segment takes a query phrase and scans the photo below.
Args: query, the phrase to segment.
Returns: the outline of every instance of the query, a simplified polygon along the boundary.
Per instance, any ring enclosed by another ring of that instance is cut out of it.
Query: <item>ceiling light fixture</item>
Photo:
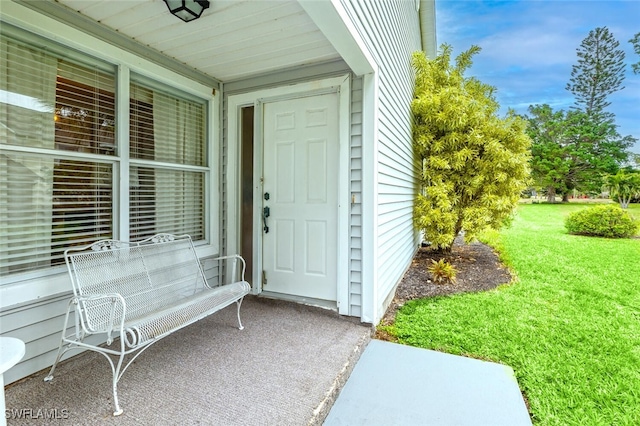
[[[209,8],[210,4],[209,0],[164,0],[168,8],[171,13],[185,22],[189,22],[200,17],[205,9]]]

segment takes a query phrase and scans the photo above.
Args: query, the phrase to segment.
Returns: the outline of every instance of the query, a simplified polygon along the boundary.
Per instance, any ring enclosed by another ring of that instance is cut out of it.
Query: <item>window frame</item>
[[[116,88],[115,95],[116,120],[115,139],[117,148],[114,155],[105,155],[56,150],[54,155],[80,161],[94,161],[111,164],[113,168],[112,183],[112,230],[114,239],[129,240],[129,171],[132,164],[139,165],[145,161],[131,159],[129,154],[130,100],[129,93],[131,73],[156,83],[202,100],[205,105],[204,117],[205,127],[205,166],[196,168],[204,173],[204,239],[195,242],[199,257],[218,255],[220,251],[220,195],[219,191],[220,171],[219,157],[220,135],[219,117],[221,97],[216,94],[216,89],[183,76],[134,54],[59,22],[26,10],[17,14],[2,16],[2,33],[36,46],[51,45],[52,53],[64,52],[64,56],[78,58],[83,62],[94,60],[115,67]],[[21,272],[1,277],[0,286],[0,295],[15,284],[32,281],[47,277],[47,285],[42,289],[35,288],[19,295],[13,291],[3,295],[3,305],[10,305],[14,303],[68,290],[67,280],[55,275],[65,274],[65,265],[59,265]],[[0,142],[1,150],[52,155],[37,148],[7,145]],[[27,18],[20,18],[22,12]]]

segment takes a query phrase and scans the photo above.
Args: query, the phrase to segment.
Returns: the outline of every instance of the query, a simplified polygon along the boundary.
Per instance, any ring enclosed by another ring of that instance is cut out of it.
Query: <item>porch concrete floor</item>
[[[119,384],[118,395],[124,413],[118,417],[112,417],[111,371],[107,361],[98,353],[86,352],[60,364],[51,383],[44,383],[45,371],[8,386],[5,393],[7,410],[29,410],[25,419],[6,418],[9,425],[42,423],[44,419],[36,419],[39,410],[58,410],[60,424],[168,425],[297,425],[320,424],[324,418],[370,337],[371,328],[351,319],[340,317],[336,312],[285,302],[248,296],[242,305],[241,314],[245,330],[238,330],[235,304],[163,339],[151,347],[137,359],[125,373]]]
[[[60,364],[51,383],[43,383],[46,370],[9,386],[5,390],[8,425],[39,424],[44,420],[35,418],[40,410],[56,410],[61,419],[52,422],[67,425],[115,424],[120,425],[297,425],[388,425],[531,425],[529,417],[511,369],[502,365],[370,339],[371,328],[331,311],[275,300],[247,297],[242,306],[243,331],[236,329],[235,304],[158,342],[138,358],[119,383],[119,398],[124,414],[113,418],[110,367],[100,354],[87,352]],[[29,418],[11,418],[11,410],[22,410]]]

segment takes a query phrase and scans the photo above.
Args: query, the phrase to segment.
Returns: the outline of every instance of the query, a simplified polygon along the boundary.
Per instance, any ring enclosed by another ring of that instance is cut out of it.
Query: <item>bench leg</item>
[[[241,321],[240,314],[240,309],[243,299],[239,299],[241,300],[236,301],[237,307],[237,314],[239,326],[239,330],[243,330],[244,328]]]
[[[66,351],[66,349],[63,349],[64,343],[64,329],[63,332],[63,337],[61,340],[58,351],[55,361],[52,366],[49,373],[44,379],[45,382],[49,382],[53,380],[53,375],[56,367],[62,356]]]
[[[44,379],[45,382],[49,382],[53,380],[53,376],[55,369],[61,358],[64,354],[68,350],[72,348],[72,344],[68,342],[65,348],[65,334],[67,330],[68,323],[71,307],[72,301],[70,301],[67,310],[62,331],[61,339],[55,361],[52,366],[48,375]]]
[[[120,406],[117,391],[117,383],[126,369],[122,369],[123,362],[126,355],[123,341],[121,340],[121,349],[119,353],[115,353],[111,350],[102,349],[98,346],[90,349],[104,356],[108,362],[112,370],[112,382],[113,402],[115,410],[112,416],[118,416],[122,414],[123,410]],[[113,355],[119,360],[116,364]]]
[[[114,410],[113,416],[118,416],[122,414],[123,410],[120,406],[118,401],[117,392],[117,383],[114,382],[113,386],[114,402],[115,412]]]
[[[113,413],[113,416],[118,416],[122,414],[124,410],[120,407],[118,399],[117,390],[117,379],[116,374],[114,374],[113,385],[113,394],[114,400],[113,398],[115,410]]]
[[[124,372],[124,370],[121,370],[125,355],[125,351],[124,344],[121,337],[121,353],[118,357],[118,362],[116,366],[111,362],[111,358],[107,357],[111,364],[113,375],[112,390],[113,388],[113,399],[115,411],[114,410],[113,416],[118,416],[123,413],[123,409],[120,407],[118,398],[117,389],[117,384],[120,378]]]

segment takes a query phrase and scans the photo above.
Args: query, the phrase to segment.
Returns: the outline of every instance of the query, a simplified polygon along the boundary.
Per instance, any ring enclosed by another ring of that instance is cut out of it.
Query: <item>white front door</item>
[[[331,93],[268,103],[264,103],[263,132],[264,137],[263,192],[263,207],[268,209],[263,231],[263,291],[333,301],[337,301],[337,286],[338,166],[339,138],[338,129],[338,94]]]

